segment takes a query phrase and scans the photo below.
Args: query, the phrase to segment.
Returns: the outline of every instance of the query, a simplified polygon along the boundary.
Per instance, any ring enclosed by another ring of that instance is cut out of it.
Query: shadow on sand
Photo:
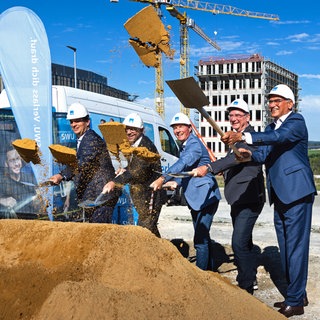
[[[253,249],[256,254],[257,268],[262,266],[269,275],[271,280],[280,293],[285,297],[286,285],[285,277],[282,271],[279,250],[277,246],[269,246],[262,249],[258,246],[255,245]],[[237,268],[234,259],[234,255],[230,246],[226,245],[224,246],[217,242],[212,241],[212,248],[215,264],[213,271],[217,272],[221,274],[226,274],[236,270]],[[195,251],[193,247],[193,242],[189,243],[180,238],[178,239],[172,239],[171,242],[177,248],[184,258],[187,258],[191,263],[195,263],[196,261]]]

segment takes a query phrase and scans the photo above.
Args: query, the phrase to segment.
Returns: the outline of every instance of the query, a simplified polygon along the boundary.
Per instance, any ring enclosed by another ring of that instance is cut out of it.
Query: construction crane
[[[158,13],[159,17],[161,17],[161,11],[160,9],[161,5],[169,6],[173,6],[182,8],[208,12],[215,14],[224,14],[245,17],[263,19],[277,21],[279,20],[279,16],[275,14],[272,14],[256,12],[241,9],[228,5],[210,3],[210,2],[191,0],[129,0],[131,1],[145,3],[152,5]],[[155,96],[156,109],[160,115],[164,118],[164,98],[163,75],[161,53],[159,53],[159,59],[160,63],[159,66],[155,67],[156,73],[156,91]],[[112,2],[118,2],[118,0],[109,0]]]
[[[263,19],[278,21],[279,20],[279,16],[275,14],[270,14],[250,11],[242,9],[237,8],[229,5],[217,4],[202,1],[190,0],[130,0],[130,1],[146,3],[154,5],[158,7],[161,5],[180,7],[186,9],[200,10],[201,11],[210,12],[214,14],[228,14],[238,16]]]
[[[195,31],[199,35],[216,49],[220,51],[221,50],[217,43],[208,37],[200,27],[196,25],[193,19],[187,17],[186,13],[181,14],[174,6],[167,6],[166,8],[169,13],[174,17],[178,19],[180,23],[180,79],[189,77],[189,37],[188,30],[189,28]],[[185,114],[190,118],[190,108],[185,108],[181,103],[180,108],[181,112]]]

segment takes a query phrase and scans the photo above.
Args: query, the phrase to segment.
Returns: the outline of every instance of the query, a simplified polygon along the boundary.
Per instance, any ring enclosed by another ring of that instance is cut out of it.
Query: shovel
[[[157,171],[154,172],[158,173],[162,175],[165,175],[176,178],[184,178],[189,177],[194,175],[195,174],[191,171],[182,172],[176,173],[165,173]]]
[[[105,203],[111,199],[108,197],[107,196],[104,200],[103,197],[108,193],[101,192],[96,198],[93,202],[93,200],[86,200],[79,203],[78,206],[84,208],[93,208],[101,205]],[[115,177],[116,178],[122,174],[123,174],[124,171],[120,171]]]
[[[207,98],[204,94],[199,86],[193,77],[189,77],[183,79],[167,81],[166,82],[185,108],[194,108],[198,110],[201,114],[219,134],[222,137],[224,133],[214,120],[210,116],[206,110],[202,107],[210,104]],[[237,148],[233,144],[229,144],[230,147],[237,156],[241,156]]]
[[[99,206],[107,202],[107,201],[111,199],[107,197],[105,198],[107,199],[103,199],[103,198],[106,194],[102,192],[95,198],[97,199],[93,200],[86,200],[82,202],[79,203],[78,206],[84,208],[94,208]]]
[[[38,187],[49,187],[55,186],[59,185],[50,180],[48,180],[46,181],[40,182],[38,185]]]
[[[59,185],[55,183],[52,181],[49,180],[41,182],[37,185],[33,183],[21,181],[18,182],[20,183],[27,186],[34,187],[48,187],[55,186]]]

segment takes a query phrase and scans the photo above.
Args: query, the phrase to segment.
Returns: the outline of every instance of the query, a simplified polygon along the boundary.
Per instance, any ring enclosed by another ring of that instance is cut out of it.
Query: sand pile
[[[0,305],[1,319],[136,319],[213,320],[237,319],[256,320],[284,319],[281,315],[240,289],[232,285],[215,273],[202,271],[193,265],[180,254],[175,246],[167,240],[159,239],[147,230],[136,226],[121,226],[117,225],[13,220],[0,220],[0,241],[1,245],[0,258],[0,282],[2,290],[0,292]]]

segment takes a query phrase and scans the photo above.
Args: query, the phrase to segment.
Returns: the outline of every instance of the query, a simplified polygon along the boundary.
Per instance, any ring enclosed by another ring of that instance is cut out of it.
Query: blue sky
[[[194,67],[200,59],[225,55],[258,53],[278,64],[298,74],[300,88],[300,107],[308,126],[310,140],[320,140],[318,130],[320,115],[320,22],[315,2],[311,0],[300,1],[294,0],[265,0],[253,1],[244,0],[222,1],[208,1],[209,2],[228,5],[255,12],[260,12],[279,15],[279,22],[222,14],[218,15],[196,10],[177,8],[181,13],[186,12],[188,17],[192,18],[209,37],[216,40],[222,50],[218,52],[193,31],[189,30],[190,44],[190,72],[193,76]],[[144,66],[128,42],[129,36],[123,25],[128,19],[147,5],[142,3],[125,0],[121,0],[117,3],[112,3],[108,0],[83,1],[39,0],[1,0],[0,5],[0,12],[14,6],[24,6],[34,11],[41,19],[46,29],[50,46],[52,62],[66,65],[73,66],[73,52],[65,47],[69,45],[77,48],[77,67],[95,72],[107,77],[109,85],[139,96],[138,101],[154,108],[155,82],[155,69]],[[161,6],[163,14],[163,22],[166,27],[171,26],[171,45],[176,51],[174,60],[163,58],[164,80],[178,79],[180,75],[179,56],[179,22],[166,11],[165,7]],[[174,113],[179,112],[180,106],[170,89],[165,84],[165,111],[168,122]]]

